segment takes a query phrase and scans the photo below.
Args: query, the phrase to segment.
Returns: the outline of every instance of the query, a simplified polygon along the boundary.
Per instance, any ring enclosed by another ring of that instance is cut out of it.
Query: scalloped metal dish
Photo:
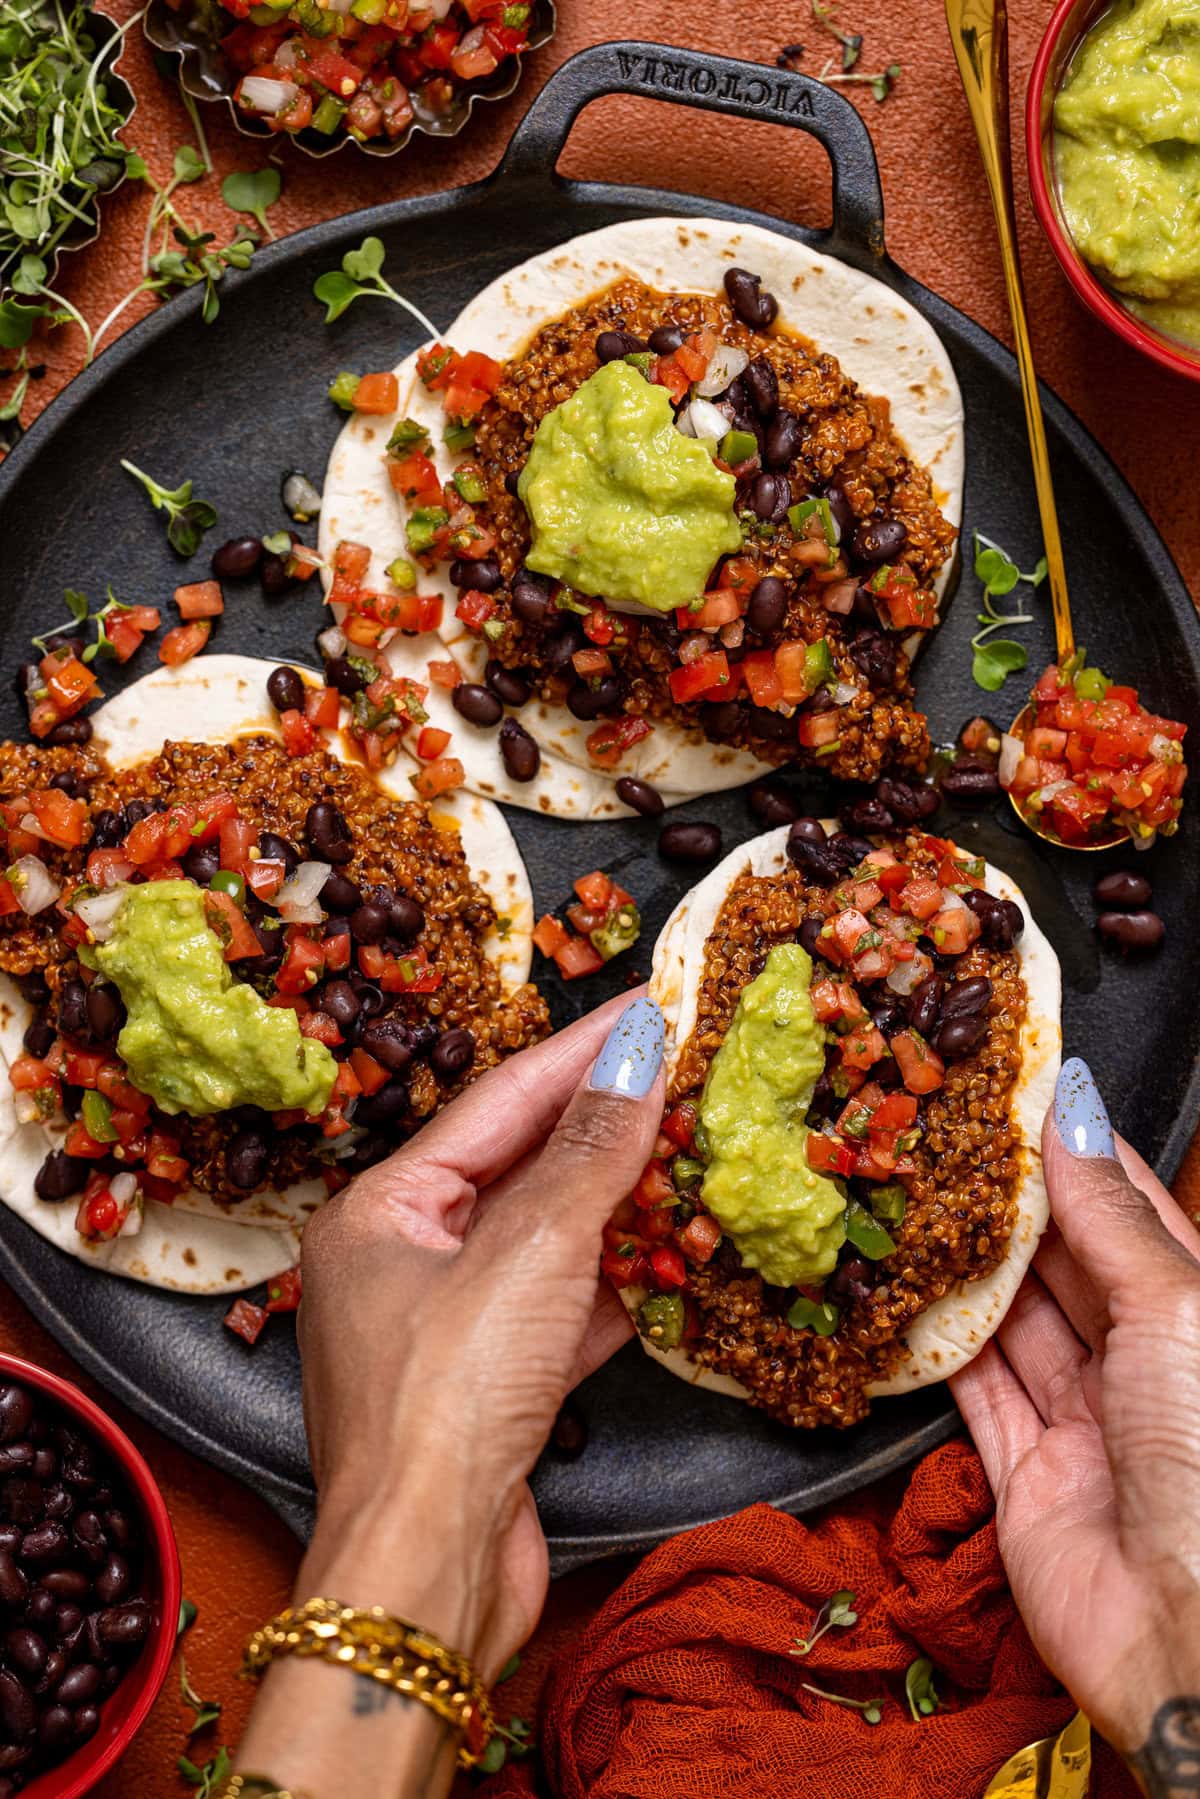
[[[102,202],[107,195],[115,193],[127,178],[124,171],[108,189],[94,190],[89,217],[87,201],[81,209],[85,215],[71,226],[54,249],[44,255],[51,285],[61,256],[74,253],[96,241],[102,229]],[[137,108],[136,97],[126,81],[109,67],[104,77],[114,105],[125,114],[119,131],[127,128]],[[92,6],[87,11],[98,54],[122,31],[119,23]],[[0,274],[0,296],[9,291],[4,277]],[[30,246],[34,254],[43,254],[34,246]]]
[[[522,77],[524,56],[551,41],[557,28],[556,0],[533,0],[528,45],[497,69],[495,76],[458,95],[449,113],[438,113],[422,108],[419,95],[413,95],[414,120],[401,138],[362,141],[342,132],[330,137],[309,128],[287,136],[307,155],[320,159],[337,153],[346,143],[353,143],[368,156],[388,157],[405,149],[415,132],[442,138],[457,136],[467,123],[477,103],[499,101],[513,94]],[[142,22],[144,35],[156,50],[179,57],[179,83],[192,98],[205,102],[225,102],[238,132],[245,137],[270,141],[281,136],[242,112],[233,101],[234,74],[218,43],[194,18],[173,10],[166,0],[151,0]]]

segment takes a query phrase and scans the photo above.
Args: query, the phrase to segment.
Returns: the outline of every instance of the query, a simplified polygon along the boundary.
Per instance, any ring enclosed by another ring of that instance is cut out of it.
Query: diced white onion
[[[20,818],[19,827],[22,831],[46,841],[51,841],[47,836],[46,832],[42,829],[35,815],[31,813],[27,813]]]
[[[705,440],[720,441],[730,429],[730,422],[724,413],[709,400],[695,397],[680,416],[679,426],[686,434]]]
[[[848,704],[856,698],[860,690],[857,686],[843,681],[838,681],[832,685],[830,690],[839,707]]]
[[[1136,829],[1130,834],[1130,841],[1134,849],[1140,852],[1150,849],[1156,840],[1158,833],[1156,829],[1148,831],[1143,835]]]
[[[932,960],[921,952],[917,952],[910,961],[898,963],[886,977],[886,985],[890,991],[903,997],[908,997],[933,970]]]
[[[124,1206],[132,1201],[137,1191],[137,1179],[132,1172],[124,1171],[114,1176],[109,1184],[110,1193],[118,1205]]]
[[[843,616],[848,615],[853,607],[858,586],[858,579],[846,579],[831,583],[825,586],[820,594],[821,603],[826,610]]]
[[[462,38],[458,46],[458,51],[469,54],[484,44],[484,28],[481,23],[471,28]]]
[[[331,865],[317,861],[306,861],[301,863],[275,894],[273,902],[286,922],[294,924],[320,923],[324,915],[317,898],[331,872]]]
[[[1149,744],[1150,755],[1154,760],[1164,763],[1174,763],[1182,760],[1182,751],[1178,742],[1162,733],[1155,733]]]
[[[332,625],[318,635],[317,645],[323,659],[332,660],[343,655],[348,644],[344,633],[338,625]]]
[[[285,475],[281,488],[281,497],[284,507],[297,522],[304,522],[316,517],[320,513],[323,495],[302,471],[293,469]]]
[[[19,905],[26,914],[34,916],[58,899],[62,890],[60,883],[51,875],[44,862],[36,856],[29,854],[19,858],[8,872]]]
[[[353,4],[353,0],[326,0],[328,11],[344,16],[349,14]]]
[[[129,1238],[137,1236],[142,1230],[144,1219],[144,1199],[140,1193],[135,1193],[133,1201],[117,1232],[118,1238]],[[118,1176],[116,1180],[122,1180],[123,1176]]]
[[[1025,753],[1023,740],[1006,731],[1002,736],[998,767],[998,777],[1001,787],[1007,790],[1011,785],[1020,761]]]
[[[275,116],[298,98],[299,89],[294,83],[280,81],[267,77],[246,76],[242,81],[238,94],[239,103],[243,108],[262,115]]]
[[[1064,779],[1052,782],[1041,788],[1031,796],[1031,802],[1035,807],[1041,807],[1047,804],[1060,793],[1073,787],[1071,780]]]
[[[719,344],[712,357],[703,378],[696,384],[695,393],[702,397],[711,397],[724,392],[748,365],[749,355],[744,349],[731,345]]]
[[[962,897],[947,887],[941,891],[941,911],[951,911],[960,909],[967,910],[966,904]]]
[[[21,1124],[37,1123],[43,1117],[33,1091],[22,1091],[12,1094],[17,1121]]]
[[[723,646],[728,649],[735,649],[741,646],[744,637],[745,623],[742,617],[729,622],[720,628],[718,635]]]
[[[427,11],[431,13],[434,19],[439,21],[445,19],[451,8],[452,0],[426,0],[426,3],[421,5],[420,10],[423,13]]]
[[[79,901],[74,908],[76,915],[84,922],[95,941],[104,942],[110,938],[115,926],[115,920],[130,890],[127,883],[120,883]]]
[[[289,38],[280,44],[271,59],[274,67],[278,69],[288,69],[296,67],[300,62],[306,59],[298,38]]]
[[[363,1128],[352,1126],[350,1130],[341,1134],[331,1148],[323,1148],[323,1152],[336,1162],[351,1157],[370,1134]],[[345,1115],[351,1116],[357,1100],[351,1100],[345,1109]]]

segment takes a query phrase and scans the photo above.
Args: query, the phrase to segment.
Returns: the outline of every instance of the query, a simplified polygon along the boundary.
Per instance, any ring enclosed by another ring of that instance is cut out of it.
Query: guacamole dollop
[[[116,917],[112,935],[89,952],[99,970],[117,985],[129,1015],[116,1043],[133,1083],[165,1112],[203,1116],[243,1105],[321,1113],[338,1074],[336,1061],[325,1046],[302,1037],[292,1009],[268,1007],[252,987],[234,980],[217,938],[206,922],[202,890],[187,880],[163,880],[133,886]]]
[[[1200,343],[1200,3],[1196,0],[1118,0],[1085,37],[1054,105],[1055,157],[1065,221],[1084,258],[1131,301],[1131,310],[1169,334]]]
[[[813,963],[799,944],[783,944],[770,951],[762,973],[743,990],[731,1026],[710,1067],[700,1110],[711,1157],[702,1188],[703,1201],[730,1237],[744,1262],[773,1286],[816,1284],[833,1270],[845,1233],[846,1198],[832,1181],[808,1167],[806,1114],[825,1059],[824,1029],[814,1017],[810,992]]]
[[[517,490],[532,523],[532,545],[526,565],[585,593],[617,601],[634,601],[664,613],[698,598],[717,559],[741,546],[742,534],[734,514],[734,477],[718,469],[700,440],[683,436],[675,426],[667,389],[648,382],[637,369],[618,360],[602,367],[540,422]]]

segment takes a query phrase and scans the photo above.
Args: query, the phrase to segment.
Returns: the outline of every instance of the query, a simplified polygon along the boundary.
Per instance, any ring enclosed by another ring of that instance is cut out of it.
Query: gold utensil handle
[[[996,221],[1008,302],[1012,321],[1054,619],[1059,662],[1073,654],[1074,644],[1064,562],[1041,406],[1024,302],[1013,200],[1008,108],[1007,21],[1005,0],[946,0],[946,15],[954,51],[978,142]]]

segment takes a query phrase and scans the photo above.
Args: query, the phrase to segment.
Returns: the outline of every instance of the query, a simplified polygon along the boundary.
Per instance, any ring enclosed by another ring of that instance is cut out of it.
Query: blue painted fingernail
[[[593,1091],[612,1093],[635,1099],[643,1098],[652,1088],[662,1061],[664,1038],[663,1016],[657,1004],[646,996],[629,1004],[611,1031],[593,1067],[589,1084]]]
[[[1054,1104],[1055,1123],[1063,1143],[1073,1155],[1084,1158],[1115,1157],[1115,1142],[1108,1114],[1091,1071],[1086,1062],[1076,1056],[1063,1063],[1056,1085]]]

